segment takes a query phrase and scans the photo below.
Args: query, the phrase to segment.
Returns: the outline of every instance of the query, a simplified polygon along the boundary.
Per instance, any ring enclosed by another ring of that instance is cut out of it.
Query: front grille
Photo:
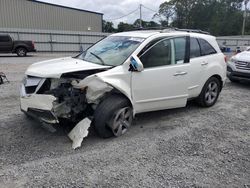
[[[38,90],[37,93],[38,94],[44,94],[49,91],[51,86],[51,82],[50,79],[46,79]]]
[[[236,61],[235,64],[236,68],[242,70],[250,70],[250,62]]]
[[[30,87],[25,87],[25,90],[27,94],[31,94],[35,92],[37,87],[38,86],[28,86]]]

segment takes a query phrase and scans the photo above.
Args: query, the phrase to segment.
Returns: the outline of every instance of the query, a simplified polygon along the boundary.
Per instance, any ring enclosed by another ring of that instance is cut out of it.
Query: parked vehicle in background
[[[33,41],[23,41],[19,40],[15,41],[10,35],[4,35],[0,34],[0,53],[15,53],[19,56],[22,57],[26,56],[27,52],[36,52],[35,46]]]
[[[33,64],[27,69],[26,74],[21,87],[21,110],[27,114],[37,119],[48,127],[48,125],[55,125],[66,120],[77,123],[87,117],[91,119],[100,137],[122,136],[131,125],[133,117],[139,113],[167,109],[177,108],[186,106],[188,100],[196,99],[199,104],[204,107],[209,107],[215,105],[226,79],[226,63],[224,57],[216,41],[215,37],[205,34],[200,33],[170,30],[164,30],[162,31],[139,31],[119,33],[111,35],[97,43],[75,58],[70,57],[46,61]]]
[[[225,45],[219,45],[219,47],[221,51],[222,52],[226,52],[227,49]]]
[[[247,48],[246,51],[244,51],[233,56],[231,58],[228,62],[227,65],[227,76],[231,82],[238,82],[241,80],[250,81],[250,48]]]

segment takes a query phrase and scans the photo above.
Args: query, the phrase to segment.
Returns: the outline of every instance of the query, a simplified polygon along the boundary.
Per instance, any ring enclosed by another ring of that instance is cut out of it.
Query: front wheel
[[[96,130],[100,137],[107,138],[114,136],[118,137],[126,133],[129,127],[131,126],[133,117],[133,113],[132,108],[129,102],[125,97],[118,95],[111,95],[99,104],[95,111],[94,116],[94,125]]]
[[[20,47],[18,48],[17,48],[16,52],[19,57],[25,57],[27,54],[27,50],[25,48],[21,47]]]
[[[205,84],[198,98],[197,99],[198,104],[204,107],[209,107],[213,106],[216,102],[219,96],[221,89],[221,84],[219,80],[215,77],[211,77]]]

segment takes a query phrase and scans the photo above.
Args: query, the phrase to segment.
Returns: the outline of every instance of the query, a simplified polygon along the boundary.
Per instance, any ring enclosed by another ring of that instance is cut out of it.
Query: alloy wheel
[[[110,125],[110,127],[113,133],[116,137],[123,135],[128,129],[131,125],[133,117],[132,112],[132,108],[130,107],[124,107],[126,108],[119,109],[115,114]]]
[[[207,104],[212,104],[216,99],[218,95],[219,88],[217,83],[213,81],[214,82],[211,82],[209,83],[205,93],[205,100]]]

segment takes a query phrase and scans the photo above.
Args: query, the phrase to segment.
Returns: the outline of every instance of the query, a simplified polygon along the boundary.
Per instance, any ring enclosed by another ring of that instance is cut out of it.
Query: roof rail
[[[135,27],[127,30],[130,31],[137,31],[152,30],[161,30],[159,31],[167,29],[167,27],[163,27],[159,26],[160,27]]]
[[[207,34],[211,34],[209,32],[197,29],[183,29],[175,28],[176,31],[180,31],[189,32],[196,33]]]

